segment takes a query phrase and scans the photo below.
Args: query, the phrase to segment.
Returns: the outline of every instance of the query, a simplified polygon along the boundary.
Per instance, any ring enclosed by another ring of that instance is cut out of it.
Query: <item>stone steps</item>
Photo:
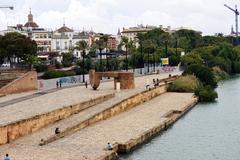
[[[130,109],[137,106],[142,103],[149,101],[154,98],[166,92],[166,85],[164,84],[153,89],[141,92],[126,98],[121,98],[116,96],[116,97],[93,107],[88,110],[86,110],[63,121],[53,125],[51,128],[48,128],[50,132],[48,133],[50,133],[48,137],[44,137],[42,141],[38,144],[41,145],[45,145],[53,142],[59,139],[74,133],[82,129],[92,125],[100,121],[105,120]],[[55,135],[53,131],[56,127],[60,127],[60,129],[63,125],[61,134]]]
[[[5,144],[17,139],[22,136],[38,131],[38,130],[56,122],[67,118],[82,111],[95,105],[110,99],[114,97],[116,95],[114,94],[108,94],[96,98],[87,100],[88,101],[81,102],[77,104],[67,106],[54,110],[48,112],[43,114],[36,115],[32,117],[30,117],[6,124],[5,126],[0,126],[0,144]]]

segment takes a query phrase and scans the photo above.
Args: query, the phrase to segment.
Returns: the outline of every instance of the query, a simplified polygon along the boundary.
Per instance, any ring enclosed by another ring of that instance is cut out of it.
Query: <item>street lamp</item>
[[[126,44],[126,71],[128,71],[128,46]]]
[[[140,73],[141,74],[142,74],[142,70],[144,67],[143,53],[143,47],[142,40],[140,41],[141,49],[141,59],[140,60],[141,64],[140,68],[141,66]],[[142,67],[142,65],[143,65],[143,66]]]
[[[85,54],[86,56],[85,49],[82,53],[83,63],[83,84],[85,81]]]

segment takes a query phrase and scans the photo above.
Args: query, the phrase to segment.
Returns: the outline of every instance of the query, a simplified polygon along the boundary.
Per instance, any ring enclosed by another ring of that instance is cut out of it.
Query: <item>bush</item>
[[[202,102],[214,102],[217,97],[218,99],[218,95],[216,91],[214,91],[214,89],[210,86],[206,86],[204,87],[200,87],[195,93],[195,95],[199,97],[199,101]]]
[[[55,61],[55,68],[57,69],[61,69],[63,67],[61,63],[57,61]]]
[[[197,90],[201,85],[201,84],[198,79],[194,76],[192,75],[187,75],[189,76],[185,76],[181,77],[168,86],[168,91],[173,92],[193,92],[197,91]]]
[[[40,64],[35,65],[34,67],[38,73],[40,72],[44,72],[48,71],[48,66],[46,65]]]
[[[228,79],[230,77],[229,74],[222,70],[218,67],[214,67],[212,68],[215,79],[216,82],[217,80],[217,82],[221,80]]]
[[[69,71],[67,72],[61,71],[51,70],[46,72],[45,72],[43,76],[41,77],[44,79],[49,79],[63,77],[71,76],[75,75],[75,72],[70,71],[69,73]]]
[[[203,84],[204,85],[209,85],[213,87],[216,87],[217,85],[217,81],[216,83],[214,75],[211,69],[202,65],[196,64],[192,64],[194,65],[190,65],[184,72],[183,75],[195,75]]]

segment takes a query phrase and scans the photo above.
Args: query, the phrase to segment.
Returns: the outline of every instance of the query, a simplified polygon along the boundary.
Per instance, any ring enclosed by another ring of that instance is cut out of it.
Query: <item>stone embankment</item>
[[[110,99],[110,98],[114,98],[115,94],[110,94],[102,96],[72,105],[66,106],[65,107],[50,111],[46,113],[40,114],[13,122],[10,122],[10,123],[3,126],[0,126],[0,144],[5,144],[10,142],[22,136],[29,134],[38,130],[48,125],[66,118],[72,115],[80,112],[83,110]]]
[[[146,82],[146,77],[137,78],[137,89],[122,91],[119,93],[115,93],[116,97],[111,97],[102,103],[98,102],[82,110],[78,110],[77,114],[72,115],[68,115],[68,118],[63,116],[59,122],[55,116],[48,118],[54,120],[51,124],[33,133],[18,139],[8,144],[0,146],[0,157],[5,153],[9,153],[16,160],[28,160],[32,159],[36,160],[49,159],[56,159],[61,160],[66,159],[77,160],[81,159],[102,160],[109,160],[117,158],[117,153],[123,153],[128,152],[151,138],[167,128],[196,104],[198,99],[190,93],[166,93],[166,83],[167,79],[171,81],[178,77],[172,77],[168,79],[161,78],[163,83],[158,87],[147,90],[145,88],[144,82]],[[107,142],[111,142],[114,146],[114,151],[106,151],[105,148]],[[53,134],[55,128],[60,126],[62,132],[57,136]],[[91,95],[99,92],[94,92],[82,89],[83,93]],[[79,92],[78,88],[72,88],[70,93]],[[59,106],[51,106],[51,108],[57,108],[60,112],[63,108]],[[60,90],[59,93],[53,93],[59,96],[63,94]],[[37,98],[39,101],[47,97],[47,95],[41,98]],[[147,77],[149,78],[156,78],[156,75]],[[15,128],[18,132],[20,125]],[[65,97],[68,90],[65,90],[64,93]],[[44,139],[41,143],[39,147],[40,139]],[[106,85],[112,87],[112,83]],[[75,96],[76,100],[80,97]]]

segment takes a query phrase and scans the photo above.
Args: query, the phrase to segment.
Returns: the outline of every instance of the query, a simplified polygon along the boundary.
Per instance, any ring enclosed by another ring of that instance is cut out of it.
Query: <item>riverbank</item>
[[[105,120],[83,129],[82,130],[51,143],[44,146],[40,146],[32,140],[35,134],[24,137],[9,144],[0,147],[0,154],[9,153],[16,160],[28,160],[32,159],[36,160],[45,159],[56,159],[60,160],[67,159],[75,160],[84,159],[98,160],[112,159],[116,158],[116,152],[126,152],[132,149],[136,146],[151,138],[172,124],[197,102],[197,99],[191,93],[166,93],[160,96],[159,96],[148,102],[142,104],[134,108],[109,119]],[[107,151],[104,149],[108,141],[114,144],[116,150],[112,151]]]

